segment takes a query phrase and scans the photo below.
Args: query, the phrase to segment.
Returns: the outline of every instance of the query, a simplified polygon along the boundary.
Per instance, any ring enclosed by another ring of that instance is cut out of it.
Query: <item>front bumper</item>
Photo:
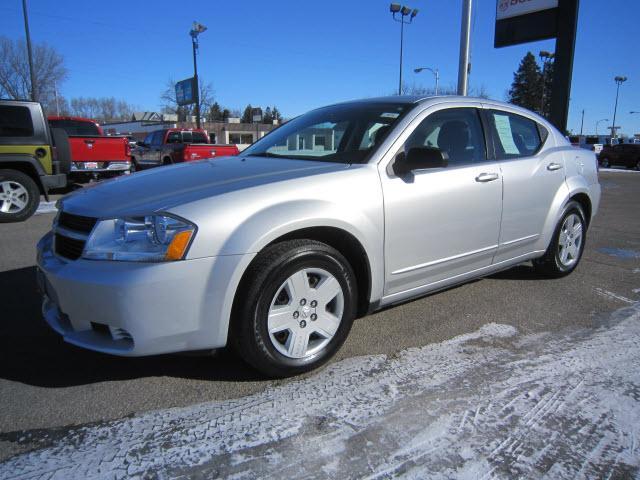
[[[43,315],[48,324],[69,343],[96,351],[123,356],[137,356],[224,347],[227,339],[228,315],[223,307],[228,294],[230,279],[240,263],[247,260],[244,255],[205,258],[172,262],[154,263],[120,262],[80,260],[71,261],[57,256],[52,249],[52,236],[50,232],[38,242],[38,282],[43,295]]]

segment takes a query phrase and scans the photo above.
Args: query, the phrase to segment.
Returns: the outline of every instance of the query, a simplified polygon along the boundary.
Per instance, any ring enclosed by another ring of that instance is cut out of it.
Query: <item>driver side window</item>
[[[430,147],[439,149],[448,159],[448,166],[458,166],[486,161],[486,150],[483,130],[477,109],[473,108],[452,108],[438,111],[430,115],[421,122],[404,144],[403,150],[406,157],[410,149]]]

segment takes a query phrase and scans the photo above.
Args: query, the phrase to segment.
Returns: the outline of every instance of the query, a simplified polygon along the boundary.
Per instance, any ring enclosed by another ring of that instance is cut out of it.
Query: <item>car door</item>
[[[400,145],[393,153],[392,163],[405,160],[411,149],[429,147],[440,149],[449,158],[447,167],[419,170],[404,176],[397,176],[389,166],[381,164],[380,171],[384,196],[385,240],[385,302],[394,301],[460,281],[464,275],[489,266],[497,248],[500,226],[502,195],[502,180],[498,163],[487,159],[486,143],[478,104],[470,107],[456,108],[432,107],[419,114],[399,139]]]
[[[164,130],[154,131],[151,141],[151,144],[149,154],[149,160],[153,165],[157,165],[161,164],[162,159],[161,159],[163,143],[165,132]]]
[[[491,135],[496,157],[500,162],[504,185],[501,230],[499,246],[493,263],[498,263],[526,255],[540,248],[537,244],[542,234],[544,225],[552,211],[552,205],[559,196],[563,198],[561,190],[566,189],[565,178],[565,160],[562,152],[555,151],[552,145],[547,145],[548,131],[533,119],[514,112],[486,107],[484,111],[486,116],[486,124]]]
[[[153,136],[153,131],[144,138],[143,145],[136,147],[136,152],[137,162],[141,164],[149,164],[150,152],[151,144]]]

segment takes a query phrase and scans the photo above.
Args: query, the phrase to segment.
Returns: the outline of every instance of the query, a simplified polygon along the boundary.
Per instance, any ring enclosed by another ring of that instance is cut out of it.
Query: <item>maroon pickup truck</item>
[[[85,180],[109,177],[129,173],[131,168],[131,149],[128,139],[123,136],[105,136],[101,127],[94,121],[86,118],[74,117],[49,116],[48,121],[51,128],[59,128],[65,131],[69,138],[72,162],[70,175],[77,180]]]
[[[156,131],[149,133],[143,142],[139,142],[138,147],[134,148],[132,155],[133,169],[146,168],[183,162],[193,161],[208,158],[213,158],[221,156],[232,156],[237,155],[239,151],[236,145],[209,144],[209,134],[203,129],[189,129],[171,128]]]

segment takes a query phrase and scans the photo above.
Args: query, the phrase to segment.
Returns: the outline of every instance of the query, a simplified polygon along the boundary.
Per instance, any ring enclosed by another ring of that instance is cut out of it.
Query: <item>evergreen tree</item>
[[[271,110],[272,119],[277,121],[280,122],[282,121],[282,117],[280,112],[279,111],[276,106],[273,106],[273,108]]]
[[[223,115],[223,113],[220,106],[218,102],[215,102],[211,107],[208,114],[207,119],[211,122],[215,122],[224,120]]]
[[[271,109],[269,106],[267,106],[264,112],[263,119],[263,123],[267,124],[271,124],[273,120]]]
[[[253,123],[252,120],[252,108],[251,104],[248,104],[245,108],[243,114],[241,118],[241,122],[244,123]]]
[[[518,70],[514,74],[514,79],[509,94],[509,102],[537,112],[541,114],[542,100],[542,73],[537,63],[534,55],[529,51],[520,63]]]

